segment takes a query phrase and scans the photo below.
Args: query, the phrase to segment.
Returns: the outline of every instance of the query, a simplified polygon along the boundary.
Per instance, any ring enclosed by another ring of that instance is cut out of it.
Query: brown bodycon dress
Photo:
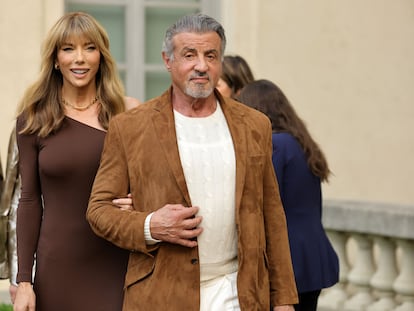
[[[31,282],[34,257],[36,261],[34,284],[37,311],[116,311],[122,309],[123,287],[128,253],[95,235],[86,220],[85,215],[94,178],[98,168],[105,135],[105,132],[94,128],[70,118],[66,117],[61,128],[55,133],[45,138],[40,138],[36,135],[17,135],[20,158],[20,170],[22,178],[22,189],[17,218],[18,262],[18,282],[26,281]],[[17,130],[21,129],[23,124],[20,117],[17,122]]]

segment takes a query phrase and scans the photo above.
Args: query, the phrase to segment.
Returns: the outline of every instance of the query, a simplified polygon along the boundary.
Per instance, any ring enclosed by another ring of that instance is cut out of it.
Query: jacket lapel
[[[179,154],[176,135],[174,119],[171,101],[171,89],[163,94],[159,102],[154,107],[155,112],[152,118],[156,136],[158,137],[162,150],[175,179],[188,205],[191,206],[191,202],[184,175]],[[234,145],[236,164],[236,211],[240,205],[245,180],[247,156],[246,131],[242,111],[238,110],[236,106],[230,103],[230,100],[224,98],[216,91],[216,96],[218,97],[230,131]]]
[[[162,150],[174,177],[188,205],[191,206],[191,202],[185,179],[185,178],[181,164],[177,142],[175,126],[173,112],[171,102],[171,95],[170,90],[163,94],[159,102],[154,107],[155,112],[152,118],[156,136],[158,137]]]
[[[247,158],[247,152],[246,135],[245,124],[243,116],[243,112],[238,109],[235,105],[231,104],[229,99],[223,99],[220,94],[218,96],[221,103],[221,107],[225,116],[232,138],[234,146],[236,163],[236,197],[235,201],[236,207],[236,211],[238,210],[241,202],[242,194],[245,181],[246,168]]]

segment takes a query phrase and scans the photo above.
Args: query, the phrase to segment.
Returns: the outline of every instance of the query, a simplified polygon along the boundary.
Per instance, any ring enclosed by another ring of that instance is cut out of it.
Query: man
[[[214,90],[221,73],[221,64],[226,42],[224,31],[219,23],[207,15],[197,14],[183,17],[167,30],[162,53],[164,63],[171,76],[173,86],[162,95],[131,111],[113,119],[107,134],[100,168],[96,177],[87,214],[87,218],[95,232],[120,247],[131,250],[125,285],[124,311],[137,310],[253,310],[268,311],[271,303],[275,310],[293,310],[292,304],[298,303],[290,256],[285,219],[271,160],[272,147],[270,122],[264,115],[221,95]],[[121,211],[113,207],[111,199],[130,192],[134,200],[134,211]]]

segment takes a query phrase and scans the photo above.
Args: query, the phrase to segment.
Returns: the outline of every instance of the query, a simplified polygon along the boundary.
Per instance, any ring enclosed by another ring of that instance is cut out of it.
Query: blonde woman
[[[98,168],[103,144],[109,120],[115,115],[135,105],[137,100],[124,97],[124,91],[116,69],[115,62],[110,53],[108,36],[100,24],[91,15],[77,12],[67,14],[60,18],[47,35],[43,48],[40,78],[26,91],[20,106],[16,125],[20,162],[19,167],[22,185],[21,196],[17,213],[18,290],[14,304],[14,310],[68,311],[79,310],[110,311],[122,310],[124,276],[126,269],[128,253],[118,248],[93,234],[85,218],[85,214],[93,181]],[[115,203],[127,207],[131,205],[131,198],[126,197]],[[35,277],[32,281],[32,269],[36,258]]]

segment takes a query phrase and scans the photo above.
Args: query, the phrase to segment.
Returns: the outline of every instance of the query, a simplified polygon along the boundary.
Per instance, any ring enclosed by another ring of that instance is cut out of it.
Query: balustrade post
[[[400,272],[393,285],[393,287],[402,302],[403,303],[393,310],[396,311],[414,311],[414,240],[402,240],[400,239],[396,241],[398,246],[401,250]]]
[[[352,237],[355,239],[357,246],[355,258],[355,263],[348,276],[348,280],[355,290],[355,294],[348,300],[344,304],[344,310],[351,311],[362,311],[373,302],[373,298],[371,294],[370,284],[370,280],[374,272],[374,267],[372,243],[371,237],[360,234],[352,234]]]
[[[379,299],[368,307],[367,306],[367,311],[392,311],[396,305],[396,303],[394,299],[395,295],[393,288],[393,283],[397,276],[396,247],[395,243],[388,238],[380,236],[375,236],[374,241],[375,245],[378,246],[377,269],[370,281],[371,286],[374,288],[376,295],[378,295]]]
[[[349,238],[347,233],[337,231],[329,230],[325,230],[338,256],[339,262],[339,282],[331,288],[324,289],[318,301],[318,310],[339,310],[347,298],[346,283],[347,285],[347,277],[349,270],[349,266],[346,249],[348,238]]]

